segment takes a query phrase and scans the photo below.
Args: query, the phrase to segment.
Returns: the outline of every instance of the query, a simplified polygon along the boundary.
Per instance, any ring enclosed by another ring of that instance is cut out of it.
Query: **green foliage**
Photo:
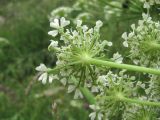
[[[36,95],[51,87],[50,85],[45,87],[39,84],[35,86],[34,78],[33,75],[35,75],[35,67],[41,62],[48,63],[54,65],[55,58],[48,54],[46,47],[49,43],[49,38],[46,32],[49,28],[48,15],[53,8],[59,6],[63,3],[64,4],[70,4],[71,0],[66,2],[57,0],[42,0],[41,2],[38,0],[11,0],[7,1],[3,0],[0,3],[0,56],[0,92],[0,120],[49,120],[56,119],[56,116],[52,112],[52,108],[51,106],[53,102],[52,97],[44,96],[36,99]],[[79,120],[87,118],[87,114],[84,109],[69,106],[70,97],[66,98],[66,107],[63,103],[59,109],[58,113],[61,117],[61,119],[71,118],[72,119],[77,119],[76,112],[80,113],[79,116]],[[56,87],[52,86],[53,90],[51,91],[55,91]],[[61,96],[65,95],[60,92]],[[63,108],[67,108],[65,112]],[[68,107],[70,107],[71,112]],[[52,62],[49,61],[52,59]]]

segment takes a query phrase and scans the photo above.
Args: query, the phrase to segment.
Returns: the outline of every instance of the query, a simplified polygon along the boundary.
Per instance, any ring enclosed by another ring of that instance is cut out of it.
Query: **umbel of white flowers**
[[[48,48],[52,53],[52,51],[56,54],[58,61],[57,59],[55,71],[48,68],[43,64],[42,64],[35,69],[39,71],[42,73],[39,78],[40,82],[41,80],[44,85],[48,79],[50,84],[54,79],[58,79],[63,85],[68,85],[68,93],[75,91],[75,98],[81,97],[82,99],[82,95],[81,93],[78,89],[79,86],[91,87],[94,92],[93,88],[94,89],[98,89],[96,87],[92,85],[93,81],[93,75],[91,74],[99,74],[100,71],[97,67],[95,70],[94,66],[91,66],[86,63],[85,62],[88,56],[93,57],[103,57],[103,51],[105,51],[105,46],[109,46],[108,47],[112,46],[112,42],[105,40],[101,42],[99,32],[100,28],[100,26],[101,28],[103,23],[101,21],[97,21],[95,27],[89,29],[87,25],[82,25],[82,21],[81,20],[77,20],[76,30],[63,28],[70,24],[70,21],[66,20],[63,16],[62,18],[51,21],[50,26],[55,29],[48,32],[48,34],[54,37],[55,37],[59,34],[62,45],[60,47],[58,41],[52,40]],[[113,55],[113,58],[110,59],[118,63],[122,63],[123,58],[118,52]],[[57,73],[56,71],[57,69],[61,70]],[[96,79],[96,75],[94,79]],[[106,71],[105,68],[104,71]],[[101,70],[102,72],[102,67]],[[92,72],[95,71],[97,72]]]
[[[132,30],[131,32],[127,34],[126,31],[122,36],[122,37],[125,41],[123,43],[124,47],[129,47],[130,51],[130,57],[134,62],[135,64],[139,64],[144,66],[155,67],[153,68],[158,68],[160,64],[160,41],[159,37],[160,33],[160,23],[158,22],[153,21],[151,17],[147,14],[143,13],[142,16],[143,16],[143,20],[139,20],[137,28],[135,24],[132,24],[131,26]]]

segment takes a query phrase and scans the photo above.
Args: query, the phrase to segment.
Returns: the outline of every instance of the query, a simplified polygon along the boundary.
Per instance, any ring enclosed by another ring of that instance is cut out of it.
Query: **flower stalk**
[[[63,69],[61,68],[66,68],[72,66],[70,65],[80,64],[80,63],[84,64],[84,62],[88,64],[97,65],[105,66],[113,68],[125,69],[131,71],[146,73],[154,74],[156,75],[160,75],[160,70],[149,68],[139,66],[126,64],[122,64],[110,61],[100,60],[101,59],[91,58],[87,57],[87,60],[85,57],[83,60],[76,62],[74,62],[59,68],[50,69],[49,67],[48,72],[48,73],[52,73],[59,72],[59,70]]]
[[[109,67],[114,68],[124,69],[132,71],[140,72],[153,74],[158,75],[160,75],[160,70],[158,70],[150,68],[143,67],[132,65],[125,64],[121,64],[109,61],[100,60],[95,58],[90,58],[88,62],[91,64],[96,65],[100,65]]]
[[[105,96],[106,99],[115,100],[116,98],[118,102],[119,101],[130,103],[133,103],[143,105],[151,106],[155,106],[160,107],[160,102],[153,102],[147,101],[136,99],[129,98],[122,96],[121,97],[115,96],[117,97],[113,96]]]

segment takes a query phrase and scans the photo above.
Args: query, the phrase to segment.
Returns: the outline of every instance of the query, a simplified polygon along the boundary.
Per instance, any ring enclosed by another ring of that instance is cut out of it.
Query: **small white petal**
[[[150,8],[150,4],[147,2],[145,2],[143,7],[149,9]]]
[[[112,59],[116,62],[118,63],[122,63],[123,59],[123,58],[118,52],[114,54]]]
[[[78,37],[78,33],[75,29],[72,33],[73,35],[73,37]]]
[[[96,118],[96,112],[93,112],[89,114],[89,116],[91,120],[95,120]]]
[[[142,12],[142,16],[144,20],[147,20],[149,18],[149,14],[143,13]]]
[[[88,29],[89,28],[85,25],[82,26],[83,32],[86,32]]]
[[[80,90],[78,89],[77,88],[75,92],[74,99],[84,98],[83,97],[83,96]]]
[[[54,31],[49,31],[48,34],[54,37],[58,35],[58,30],[52,30]]]
[[[65,86],[67,84],[67,80],[68,79],[64,78],[59,81]]]
[[[58,76],[56,75],[49,75],[49,83],[52,83],[53,80],[58,79]]]
[[[127,40],[128,39],[127,32],[125,32],[122,34],[122,38],[125,40]]]
[[[139,60],[133,60],[134,64],[136,64],[136,66],[139,62]]]
[[[58,45],[58,41],[50,40],[51,42],[49,46],[54,48],[55,47],[59,46]]]
[[[52,82],[54,78],[54,76],[53,75],[49,75],[49,83],[53,83]]]
[[[100,109],[100,107],[95,105],[89,105],[89,109],[90,108],[95,111]]]
[[[53,75],[50,75],[49,78],[49,83],[52,83],[53,79]]]
[[[95,31],[98,32],[99,32],[100,26],[101,28],[103,24],[102,21],[101,22],[100,20],[96,22],[96,26],[94,28]]]
[[[54,21],[50,23],[50,26],[57,29],[60,27],[59,22],[59,20],[58,19],[54,19]]]
[[[111,42],[107,42],[108,47],[109,46],[112,46],[114,44]]]
[[[48,75],[47,73],[43,73],[39,78],[39,79],[37,80],[42,81],[43,84],[46,84]]]
[[[135,24],[132,24],[131,27],[134,31],[136,27],[135,28]]]
[[[102,113],[98,113],[98,120],[102,120],[103,116],[103,114]]]
[[[128,34],[128,38],[132,38],[135,34],[136,33],[132,32]]]
[[[71,85],[69,85],[68,89],[68,93],[70,93],[74,91],[76,87],[77,86]]]
[[[91,92],[95,93],[99,92],[98,87],[96,86],[92,86],[91,91]]]
[[[88,30],[88,34],[89,32],[90,34],[93,33],[93,28],[92,28]]]
[[[150,89],[148,88],[149,89],[145,89],[145,93],[148,95],[150,93]]]
[[[66,18],[62,17],[60,20],[61,27],[64,27],[70,24],[70,21],[64,19]]]
[[[123,44],[124,47],[128,47],[128,42],[126,41],[124,41]]]
[[[36,70],[42,72],[46,72],[47,71],[47,67],[43,64],[40,64],[37,68],[36,66]]]
[[[101,26],[102,28],[103,22],[99,20],[98,20],[96,23],[96,27],[100,28]]]

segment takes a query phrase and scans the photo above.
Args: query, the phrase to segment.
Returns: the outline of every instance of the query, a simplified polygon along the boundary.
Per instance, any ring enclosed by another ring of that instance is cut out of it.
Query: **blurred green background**
[[[79,101],[70,101],[71,97],[68,95],[66,95],[64,88],[58,87],[51,85],[43,85],[39,82],[37,80],[35,68],[37,66],[41,63],[47,63],[47,65],[55,65],[55,60],[54,56],[50,55],[46,47],[49,45],[49,40],[47,32],[49,31],[49,19],[48,17],[50,13],[54,8],[65,5],[67,6],[71,6],[73,2],[72,0],[0,0],[0,64],[0,120],[56,120],[60,119],[67,120],[65,119],[73,120],[78,119],[76,120],[88,119],[88,114],[84,105]],[[56,109],[54,105],[55,101],[58,104]]]
[[[77,19],[83,19],[86,24],[92,27],[96,20],[103,20],[104,25],[101,31],[103,35],[102,38],[113,42],[114,46],[108,51],[110,58],[113,53],[118,51],[125,56],[127,54],[126,49],[122,49],[122,41],[121,34],[126,31],[130,31],[130,25],[141,18],[141,13],[145,11],[143,8],[143,4],[138,1],[140,0],[133,0],[129,5],[128,0],[120,0],[115,4],[111,4],[112,0],[42,0],[0,0],[0,120],[88,120],[89,109],[86,101],[76,100],[72,100],[73,96],[66,93],[65,88],[61,87],[58,82],[53,84],[42,85],[41,83],[37,81],[37,72],[35,71],[35,67],[42,63],[46,64],[48,66],[55,66],[56,57],[48,52],[47,47],[49,45],[50,39],[47,33],[50,29],[49,24],[49,18],[51,11],[59,7],[65,6],[73,9],[65,17],[73,22]],[[107,14],[108,9],[114,13],[112,14]],[[63,16],[65,15],[62,11],[59,16]],[[154,6],[151,10],[155,11]],[[106,7],[107,4],[110,7]],[[51,17],[55,17],[54,15]]]

